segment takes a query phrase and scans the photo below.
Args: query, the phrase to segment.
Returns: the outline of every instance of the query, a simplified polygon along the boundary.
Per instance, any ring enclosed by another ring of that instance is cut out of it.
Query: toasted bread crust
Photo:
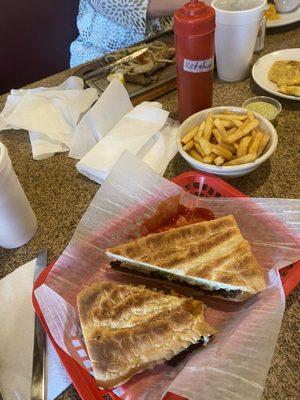
[[[218,219],[197,223],[156,234],[152,234],[113,248],[107,249],[107,253],[113,258],[126,262],[134,261],[136,265],[141,264],[166,271],[186,279],[192,284],[191,279],[193,278],[231,286],[231,288],[241,289],[248,294],[241,297],[244,299],[264,289],[265,285],[264,275],[253,254],[249,244],[242,236],[233,216],[229,215]]]
[[[122,285],[106,282],[98,282],[80,292],[77,299],[80,320],[85,341],[98,384],[104,388],[111,388],[125,382],[136,373],[164,362],[204,337],[208,339],[216,331],[205,322],[204,315],[204,307],[203,302],[189,298],[181,298],[146,289],[142,286]]]

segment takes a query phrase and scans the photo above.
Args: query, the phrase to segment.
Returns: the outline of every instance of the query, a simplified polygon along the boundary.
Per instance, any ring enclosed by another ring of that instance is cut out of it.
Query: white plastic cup
[[[249,72],[252,57],[260,24],[266,3],[266,0],[213,0],[212,5],[216,13],[216,21],[215,42],[217,69],[218,75],[222,80],[230,82],[238,81],[246,78]]]
[[[15,173],[12,166],[6,147],[0,142],[0,246],[6,248],[17,248],[28,242],[35,234],[37,227],[37,220]]]

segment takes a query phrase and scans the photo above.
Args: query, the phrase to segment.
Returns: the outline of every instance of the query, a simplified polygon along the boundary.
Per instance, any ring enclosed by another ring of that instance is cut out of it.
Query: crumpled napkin
[[[28,129],[34,159],[41,160],[52,156],[53,154],[70,150],[69,157],[81,160],[77,165],[78,171],[99,183],[103,182],[111,168],[125,149],[140,158],[157,172],[163,174],[168,164],[177,152],[176,137],[178,122],[168,119],[169,112],[162,109],[162,104],[155,102],[145,102],[134,108],[124,85],[119,80],[113,80],[98,100],[96,88],[83,90],[83,82],[81,78],[73,76],[69,78],[59,86],[51,88],[44,88],[12,90],[0,117],[0,130],[7,129]]]
[[[84,116],[79,123],[75,132],[71,146],[69,156],[74,158],[81,159],[77,164],[78,171],[98,183],[102,183],[112,167],[125,149],[143,160],[158,173],[163,174],[168,164],[177,152],[176,137],[178,123],[168,118],[169,113],[162,109],[162,105],[157,102],[144,102],[134,108],[123,84],[117,80],[113,80],[99,99]]]
[[[158,135],[166,123],[169,113],[162,109],[162,105],[156,102],[144,102],[131,110],[119,120],[116,124],[78,163],[76,167],[83,174],[84,174],[100,183],[104,181],[112,167],[122,154],[125,149],[135,156],[145,146],[154,135]],[[160,143],[157,138],[152,145],[147,146],[149,152],[154,144],[159,148]],[[153,153],[149,156],[150,162],[153,162]],[[170,129],[165,135],[171,135]],[[162,147],[166,143],[161,139]],[[165,136],[162,131],[161,133],[161,138]],[[147,151],[145,151],[145,156],[147,155]]]
[[[138,157],[160,175],[163,175],[169,163],[174,157],[178,150],[177,146],[176,135],[179,125],[178,121],[168,118],[164,126],[161,131],[157,133],[145,144],[137,154]]]
[[[58,152],[63,152],[68,150],[80,116],[96,101],[98,97],[96,89],[89,89],[83,90],[83,80],[78,77],[70,77],[59,86],[50,88],[43,88],[12,90],[8,97],[4,108],[0,116],[0,130],[7,129],[24,129],[28,130],[32,147],[33,158],[38,160],[47,158]]]
[[[1,322],[0,331],[0,391],[4,400],[14,400],[19,399],[26,400],[30,400],[34,329],[34,310],[31,297],[32,296],[33,278],[36,260],[32,260],[0,280],[0,318]],[[46,399],[51,400],[55,398],[66,388],[70,385],[70,380],[55,351],[49,340],[47,340],[46,383]]]
[[[79,122],[74,133],[70,149],[69,156],[76,159],[80,159],[86,155],[98,142],[102,138],[116,125],[119,120],[133,108],[129,95],[124,86],[119,80],[115,79],[109,85],[97,101],[83,117]]]

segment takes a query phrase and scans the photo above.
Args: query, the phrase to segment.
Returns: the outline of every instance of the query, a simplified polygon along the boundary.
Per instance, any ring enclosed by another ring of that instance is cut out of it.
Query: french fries
[[[227,134],[228,135],[229,135],[235,132],[237,132],[235,131],[239,128],[236,127],[234,127],[230,129],[226,132]]]
[[[234,142],[235,142],[248,134],[255,128],[259,125],[259,121],[258,120],[254,120],[250,122],[245,122],[237,131],[232,134],[227,136],[224,139],[225,142],[230,144]]]
[[[206,120],[205,125],[203,136],[203,137],[209,141],[211,137],[212,130],[213,124],[212,114],[210,113],[209,113]]]
[[[249,154],[257,154],[260,142],[263,136],[263,133],[258,130],[255,133],[252,137],[249,147]]]
[[[248,146],[251,140],[251,136],[244,136],[240,141],[237,150],[237,156],[238,158],[243,156],[247,154],[247,152]]]
[[[209,164],[213,164],[217,166],[233,166],[252,162],[263,154],[267,146],[270,139],[270,135],[261,131],[259,127],[259,120],[256,119],[252,111],[248,110],[246,114],[237,114],[226,110],[220,114],[215,114],[209,113],[203,121],[188,132],[181,138],[182,148],[192,157],[199,161]]]
[[[212,115],[213,119],[218,119],[231,120],[229,121],[235,120],[239,120],[243,121],[247,119],[248,117],[248,115],[243,115],[231,113],[227,114],[214,114],[213,117]]]
[[[227,120],[222,120],[222,124],[226,129],[231,128],[235,126],[233,121]]]
[[[263,132],[263,136],[259,145],[257,153],[257,156],[260,157],[260,156],[263,152],[270,139],[270,136],[268,134],[264,133]]]
[[[197,133],[196,133],[195,137],[198,137],[199,138],[203,136],[205,125],[205,121],[203,121],[200,125]]]
[[[222,142],[221,145],[223,147],[232,153],[236,153],[237,148],[232,144],[229,144]]]
[[[220,156],[219,156],[214,159],[214,163],[218,166],[224,163],[225,160]]]
[[[195,135],[198,131],[199,127],[197,126],[195,127],[184,136],[181,140],[182,143],[185,144],[186,144],[193,139]]]
[[[201,157],[205,157],[205,154],[200,144],[200,143],[195,142],[194,145],[194,146],[196,150],[201,156]]]
[[[233,157],[232,153],[220,145],[213,145],[212,148],[213,153],[218,155],[227,160],[232,160],[233,158]]]
[[[232,121],[235,126],[235,127],[239,128],[242,124],[242,121],[238,120],[234,120]]]
[[[223,139],[226,137],[226,131],[220,119],[216,119],[215,118],[214,123],[216,127],[220,133]]]
[[[192,149],[194,145],[194,141],[192,140],[190,140],[187,144],[183,146],[183,150],[186,151],[188,151]]]
[[[253,154],[247,154],[244,156],[235,159],[225,163],[224,165],[227,166],[231,166],[248,163],[254,161],[256,158],[256,154],[252,153]]]
[[[199,143],[203,151],[203,152],[206,156],[210,154],[212,151],[211,145],[209,141],[203,137],[199,139]]]
[[[198,154],[196,150],[193,149],[189,151],[188,154],[195,159],[201,162],[203,161],[203,158]]]
[[[204,163],[208,163],[211,164],[217,156],[215,154],[211,154],[209,155],[204,157],[203,160]]]

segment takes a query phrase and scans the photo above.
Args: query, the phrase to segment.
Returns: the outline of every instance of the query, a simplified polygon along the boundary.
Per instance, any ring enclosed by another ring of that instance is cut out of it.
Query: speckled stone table
[[[7,146],[14,168],[34,210],[39,224],[37,233],[30,243],[15,250],[0,249],[0,278],[11,272],[19,266],[36,257],[39,249],[44,246],[48,250],[49,260],[53,260],[58,257],[68,243],[79,221],[97,190],[99,186],[78,173],[75,167],[76,161],[62,153],[44,161],[36,161],[32,159],[30,144],[27,131],[0,131],[0,140]],[[277,151],[268,162],[251,174],[229,181],[239,190],[252,197],[276,197],[299,198],[300,190],[299,182],[300,116],[300,103],[281,99],[283,110],[278,120],[277,130],[279,138]],[[300,286],[288,298],[283,322],[262,399],[267,400],[297,400],[300,391],[299,382],[299,326],[300,306],[299,302]],[[265,93],[249,78],[241,82],[229,83],[222,82],[216,78],[214,88],[214,105],[241,105],[246,98]],[[266,35],[265,48],[259,56],[280,49],[300,47],[300,24],[291,26],[271,31]],[[170,164],[165,175],[169,179],[190,168],[178,154]],[[73,69],[58,74],[28,86],[33,87],[57,85],[74,73]],[[159,99],[166,109],[170,110],[172,117],[176,118],[178,109],[176,92],[172,92]],[[71,385],[58,399],[63,400],[80,399]],[[4,105],[6,95],[0,97],[0,111]],[[255,54],[253,61],[258,58]]]

